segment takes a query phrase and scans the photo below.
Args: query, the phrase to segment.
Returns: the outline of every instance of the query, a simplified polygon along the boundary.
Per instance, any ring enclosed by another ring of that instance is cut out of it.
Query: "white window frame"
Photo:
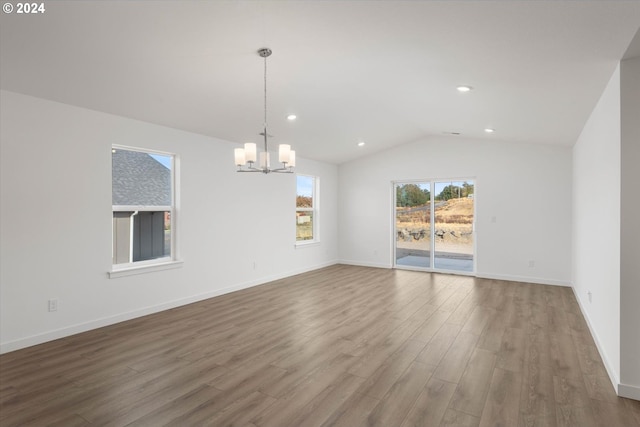
[[[112,205],[112,217],[114,212],[135,212],[131,217],[132,222],[135,214],[139,212],[169,212],[171,220],[170,241],[170,256],[127,263],[113,264],[108,274],[110,278],[114,278],[180,267],[183,262],[177,258],[177,236],[178,222],[177,207],[179,199],[178,172],[179,160],[178,155],[174,153],[129,146],[117,145],[113,144],[111,150],[123,150],[139,152],[164,156],[171,158],[171,195],[172,205],[168,206],[121,205]],[[112,252],[113,250],[113,231],[112,229]],[[130,228],[133,234],[133,223]],[[129,240],[133,241],[133,235]]]
[[[312,202],[313,206],[310,208],[298,208],[296,205],[295,212],[304,211],[312,212],[313,222],[313,230],[312,228],[313,238],[308,240],[297,240],[297,231],[295,234],[295,246],[307,246],[320,243],[320,237],[319,233],[320,231],[319,220],[320,216],[319,183],[320,180],[318,176],[303,174],[296,174],[296,197],[297,195],[297,177],[300,176],[312,178],[313,182],[312,191]]]

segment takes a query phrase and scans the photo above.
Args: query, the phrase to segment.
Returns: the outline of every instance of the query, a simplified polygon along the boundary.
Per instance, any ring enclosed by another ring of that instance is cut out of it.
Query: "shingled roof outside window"
[[[120,149],[115,149],[112,154],[112,204],[122,206],[168,206],[172,205],[171,194],[171,171],[147,153]]]

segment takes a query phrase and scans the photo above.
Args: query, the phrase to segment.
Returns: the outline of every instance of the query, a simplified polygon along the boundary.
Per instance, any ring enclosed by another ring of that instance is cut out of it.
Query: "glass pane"
[[[131,227],[132,223],[131,218],[134,212],[113,212],[113,216],[112,231],[113,235],[112,240],[112,264],[118,264],[127,263],[131,262]]]
[[[313,208],[313,198],[314,178],[310,176],[298,175],[297,177],[296,208]]]
[[[171,256],[171,216],[169,211],[141,212],[113,212],[113,264],[120,264],[166,257]]]
[[[396,265],[430,268],[431,231],[430,202],[430,182],[418,182],[416,183],[400,184],[396,185]]]
[[[296,240],[298,241],[313,240],[313,211],[296,211]]]
[[[438,269],[473,272],[473,252],[474,190],[474,181],[451,181],[449,182],[436,182],[434,188],[435,195],[434,200],[434,213],[435,219],[434,238],[435,242],[434,267]]]
[[[172,206],[172,175],[171,171],[172,163],[172,156],[168,156],[114,148],[112,152],[112,204],[130,206]]]

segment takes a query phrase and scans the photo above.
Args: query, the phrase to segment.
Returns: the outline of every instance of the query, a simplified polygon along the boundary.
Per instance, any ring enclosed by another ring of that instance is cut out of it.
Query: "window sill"
[[[124,268],[114,269],[107,273],[110,279],[116,278],[159,271],[178,268],[182,267],[184,261],[180,260],[170,261],[156,264],[135,266],[129,266]]]
[[[311,240],[309,241],[304,241],[296,242],[294,246],[297,250],[297,248],[310,247],[318,246],[320,245],[320,241],[315,240]]]

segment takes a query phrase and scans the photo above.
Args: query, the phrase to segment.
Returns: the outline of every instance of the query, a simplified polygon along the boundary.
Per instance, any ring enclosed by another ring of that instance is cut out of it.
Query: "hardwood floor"
[[[640,402],[616,397],[571,290],[566,288],[398,270],[390,270],[338,265],[0,356],[0,425],[5,426],[305,426],[559,426],[640,426]]]

